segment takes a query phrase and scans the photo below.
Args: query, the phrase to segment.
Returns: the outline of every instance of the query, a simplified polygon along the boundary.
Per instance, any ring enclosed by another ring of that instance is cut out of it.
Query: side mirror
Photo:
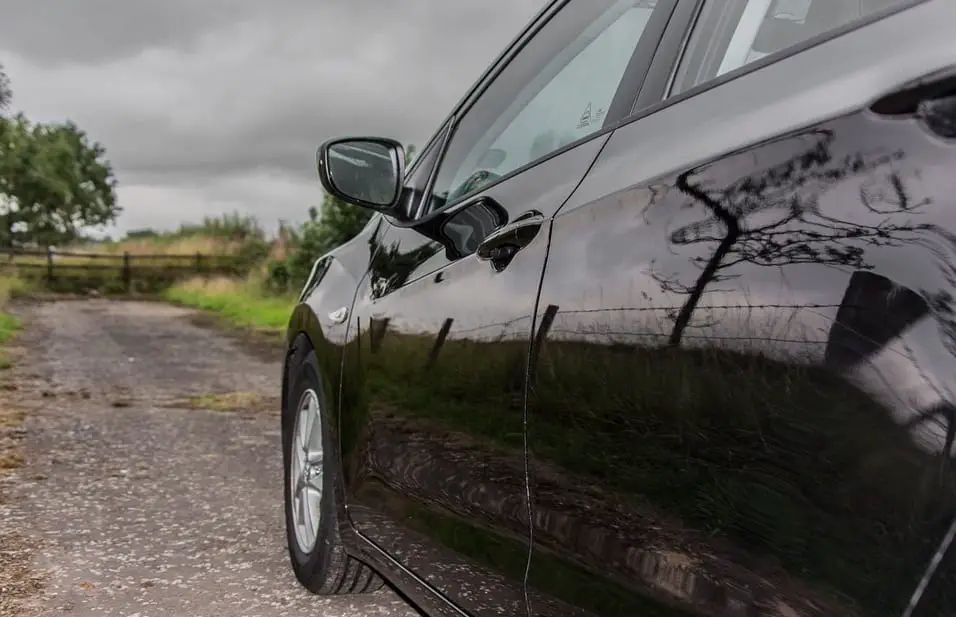
[[[333,196],[362,207],[381,212],[390,212],[397,204],[401,195],[404,172],[404,148],[399,142],[387,138],[360,137],[333,139],[322,144],[317,153],[317,165],[320,181],[324,189]]]

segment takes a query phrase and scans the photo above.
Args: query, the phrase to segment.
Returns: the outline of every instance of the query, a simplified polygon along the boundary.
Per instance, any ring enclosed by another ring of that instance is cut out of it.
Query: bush
[[[264,285],[267,291],[274,293],[283,293],[289,291],[290,285],[291,277],[287,260],[280,260],[276,259],[269,262],[267,266],[267,273]]]
[[[373,215],[371,211],[343,202],[327,195],[323,202],[321,216],[315,207],[310,208],[308,221],[304,222],[298,231],[290,234],[289,242],[290,254],[280,262],[274,262],[269,265],[267,283],[269,288],[281,293],[300,288],[304,285],[316,260],[326,253],[355,237],[365,226]]]
[[[182,224],[177,231],[167,234],[174,237],[202,236],[228,239],[240,241],[255,239],[264,240],[266,234],[255,217],[241,215],[237,212],[223,214],[217,217],[204,217],[203,221],[198,224],[190,223]]]
[[[128,239],[144,239],[155,238],[160,236],[160,232],[149,228],[145,228],[143,229],[131,230],[126,233],[125,237]]]
[[[269,254],[270,248],[270,244],[262,238],[252,237],[242,242],[236,255],[238,270],[237,274],[243,275],[247,275],[257,266],[263,262]]]
[[[266,296],[261,293],[258,281],[223,278],[206,279],[195,278],[188,281],[178,283],[164,291],[161,295],[168,301],[217,313],[233,323],[280,334],[284,331],[295,303],[295,298],[286,296]]]

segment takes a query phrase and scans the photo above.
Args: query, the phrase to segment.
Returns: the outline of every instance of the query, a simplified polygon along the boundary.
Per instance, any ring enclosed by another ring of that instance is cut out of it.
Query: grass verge
[[[17,284],[16,280],[8,278],[0,277],[0,370],[7,369],[12,366],[12,361],[5,349],[5,345],[19,328],[19,320],[13,315],[4,311],[11,294],[15,289]]]
[[[17,281],[8,277],[0,277],[0,370],[11,368],[13,363],[6,346],[20,326],[19,321],[16,317],[4,310],[12,292],[15,288]],[[14,441],[0,433],[0,475],[22,466],[24,459],[23,454]],[[7,403],[0,402],[0,428],[15,428],[22,422],[24,415],[19,409],[13,408]]]
[[[260,284],[256,280],[245,281],[223,278],[204,280],[199,277],[173,286],[162,293],[163,298],[172,303],[201,309],[218,314],[232,324],[272,333],[283,334],[295,304],[295,298],[291,296],[282,297],[268,296],[262,293]]]

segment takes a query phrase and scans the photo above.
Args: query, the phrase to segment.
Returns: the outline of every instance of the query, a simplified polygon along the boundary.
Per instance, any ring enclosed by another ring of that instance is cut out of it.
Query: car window
[[[475,192],[493,180],[547,155],[569,143],[598,131],[608,122],[620,119],[609,117],[609,109],[637,46],[658,3],[652,0],[589,0],[585,2],[570,2],[545,24],[481,95],[459,122],[450,142],[433,186],[429,210],[439,209]]]
[[[677,70],[671,93],[677,94],[769,55],[799,44],[809,39],[852,23],[886,8],[906,3],[910,0],[707,0],[701,10]]]

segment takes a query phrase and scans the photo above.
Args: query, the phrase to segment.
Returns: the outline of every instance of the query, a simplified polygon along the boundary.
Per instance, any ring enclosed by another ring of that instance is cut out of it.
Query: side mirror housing
[[[404,172],[404,147],[398,142],[389,138],[366,137],[335,138],[322,144],[317,153],[317,167],[320,181],[325,191],[337,198],[374,211],[392,214],[400,201]]]

